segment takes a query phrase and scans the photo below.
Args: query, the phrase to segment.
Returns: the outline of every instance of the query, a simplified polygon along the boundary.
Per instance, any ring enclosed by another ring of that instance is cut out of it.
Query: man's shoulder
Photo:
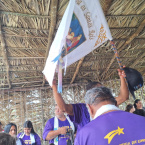
[[[120,117],[124,118],[122,117],[128,118],[130,116],[131,118],[131,115],[133,119],[134,118],[136,117],[135,114],[130,113],[123,111],[119,110],[121,111],[115,111],[109,112],[105,114],[98,116],[98,117],[87,124],[79,131],[80,132],[78,133],[83,135],[85,131],[86,133],[85,132],[86,136],[88,133],[88,135],[93,132],[97,133],[98,132],[99,134],[99,128],[103,128],[101,127],[107,124],[111,121],[112,123],[112,120],[116,120],[120,119]],[[100,125],[101,124],[103,125]]]
[[[93,127],[95,123],[95,127],[99,127],[97,128],[101,127],[100,124],[101,123],[107,122],[108,121],[104,118],[112,118],[112,115],[115,119],[116,116],[120,116],[120,113],[124,113],[122,114],[126,113],[123,111],[113,111],[99,116],[98,117],[87,124],[81,129],[81,132],[85,132],[83,131],[87,130],[87,132],[96,129]],[[125,112],[129,114],[132,114],[127,112]]]
[[[72,104],[73,106],[73,110],[74,112],[78,113],[78,110],[80,113],[80,111],[85,113],[89,111],[88,110],[86,104],[82,103],[77,103],[79,104]],[[75,110],[76,111],[74,111],[74,110]]]
[[[109,121],[123,124],[124,122],[126,125],[127,121],[128,123],[130,122],[134,122],[140,120],[141,122],[145,122],[145,117],[141,116],[131,113],[120,110],[119,111],[115,111],[109,112],[105,114],[103,114],[99,116],[88,124],[87,125],[91,124],[96,123],[96,126],[97,124],[99,128],[100,123],[108,124],[109,122]]]
[[[50,118],[46,123],[47,124],[53,124],[54,122],[54,117]]]
[[[54,117],[53,117],[48,120],[49,121],[54,121]]]

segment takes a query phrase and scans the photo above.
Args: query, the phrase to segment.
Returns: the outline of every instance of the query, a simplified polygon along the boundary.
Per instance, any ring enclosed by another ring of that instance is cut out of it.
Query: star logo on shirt
[[[108,144],[110,144],[110,143],[114,137],[118,134],[118,135],[123,134],[124,134],[123,130],[125,129],[123,128],[118,127],[118,129],[116,130],[114,130],[108,133],[104,138],[104,139],[108,139]]]

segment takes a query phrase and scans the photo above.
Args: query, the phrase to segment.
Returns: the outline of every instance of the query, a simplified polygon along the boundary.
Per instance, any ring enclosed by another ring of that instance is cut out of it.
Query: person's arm
[[[52,87],[53,91],[53,94],[56,102],[58,106],[62,111],[67,113],[69,115],[73,115],[73,108],[72,104],[66,104],[63,99],[61,95],[61,93],[60,95],[57,91],[57,88],[55,80],[54,79]]]
[[[126,76],[124,71],[119,69],[118,70],[118,74],[120,78],[121,83],[119,96],[117,98],[116,96],[117,105],[119,105],[123,103],[124,102],[129,99],[129,92],[126,80],[124,77]]]
[[[66,134],[67,130],[67,129],[66,125],[65,127],[61,127],[57,130],[53,130],[48,133],[45,140],[49,140],[53,139],[59,135],[59,134],[63,134],[61,135]]]
[[[58,130],[54,130],[54,123],[53,125],[54,121],[54,118],[52,118],[48,120],[44,128],[43,135],[43,139],[46,140],[52,140],[53,139],[60,134],[66,134],[67,128],[69,127],[66,126],[58,128]]]

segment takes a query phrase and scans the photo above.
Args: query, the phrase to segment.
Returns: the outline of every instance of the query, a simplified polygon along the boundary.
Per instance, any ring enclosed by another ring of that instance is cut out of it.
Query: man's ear
[[[92,105],[87,104],[87,106],[89,110],[90,115],[92,116],[93,112],[93,110],[91,106]]]

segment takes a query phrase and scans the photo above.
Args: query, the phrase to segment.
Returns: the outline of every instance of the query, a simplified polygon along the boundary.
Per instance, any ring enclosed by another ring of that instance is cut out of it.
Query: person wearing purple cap
[[[82,128],[76,136],[74,145],[110,145],[132,145],[130,144],[143,145],[145,142],[145,136],[144,138],[145,130],[145,124],[144,126],[145,119],[144,117],[133,114],[128,112],[122,111],[117,107],[116,106],[117,103],[111,92],[109,88],[103,87],[98,87],[90,90],[86,92],[85,99],[86,104],[89,110],[90,116],[91,116],[93,120]]]
[[[87,105],[83,103],[73,104],[66,104],[63,99],[61,95],[57,91],[57,87],[55,82],[54,80],[52,88],[55,100],[59,107],[62,111],[67,113],[72,121],[78,126],[77,129],[77,134],[81,128],[91,121],[91,118],[89,114],[88,110],[86,106]],[[124,102],[129,98],[129,93],[127,85],[124,77],[126,76],[124,71],[119,69],[118,70],[118,74],[120,78],[121,82],[120,93],[118,97],[116,97],[117,105],[119,105]],[[102,84],[98,82],[91,82],[91,83],[87,85],[87,90],[97,87],[102,86]]]

